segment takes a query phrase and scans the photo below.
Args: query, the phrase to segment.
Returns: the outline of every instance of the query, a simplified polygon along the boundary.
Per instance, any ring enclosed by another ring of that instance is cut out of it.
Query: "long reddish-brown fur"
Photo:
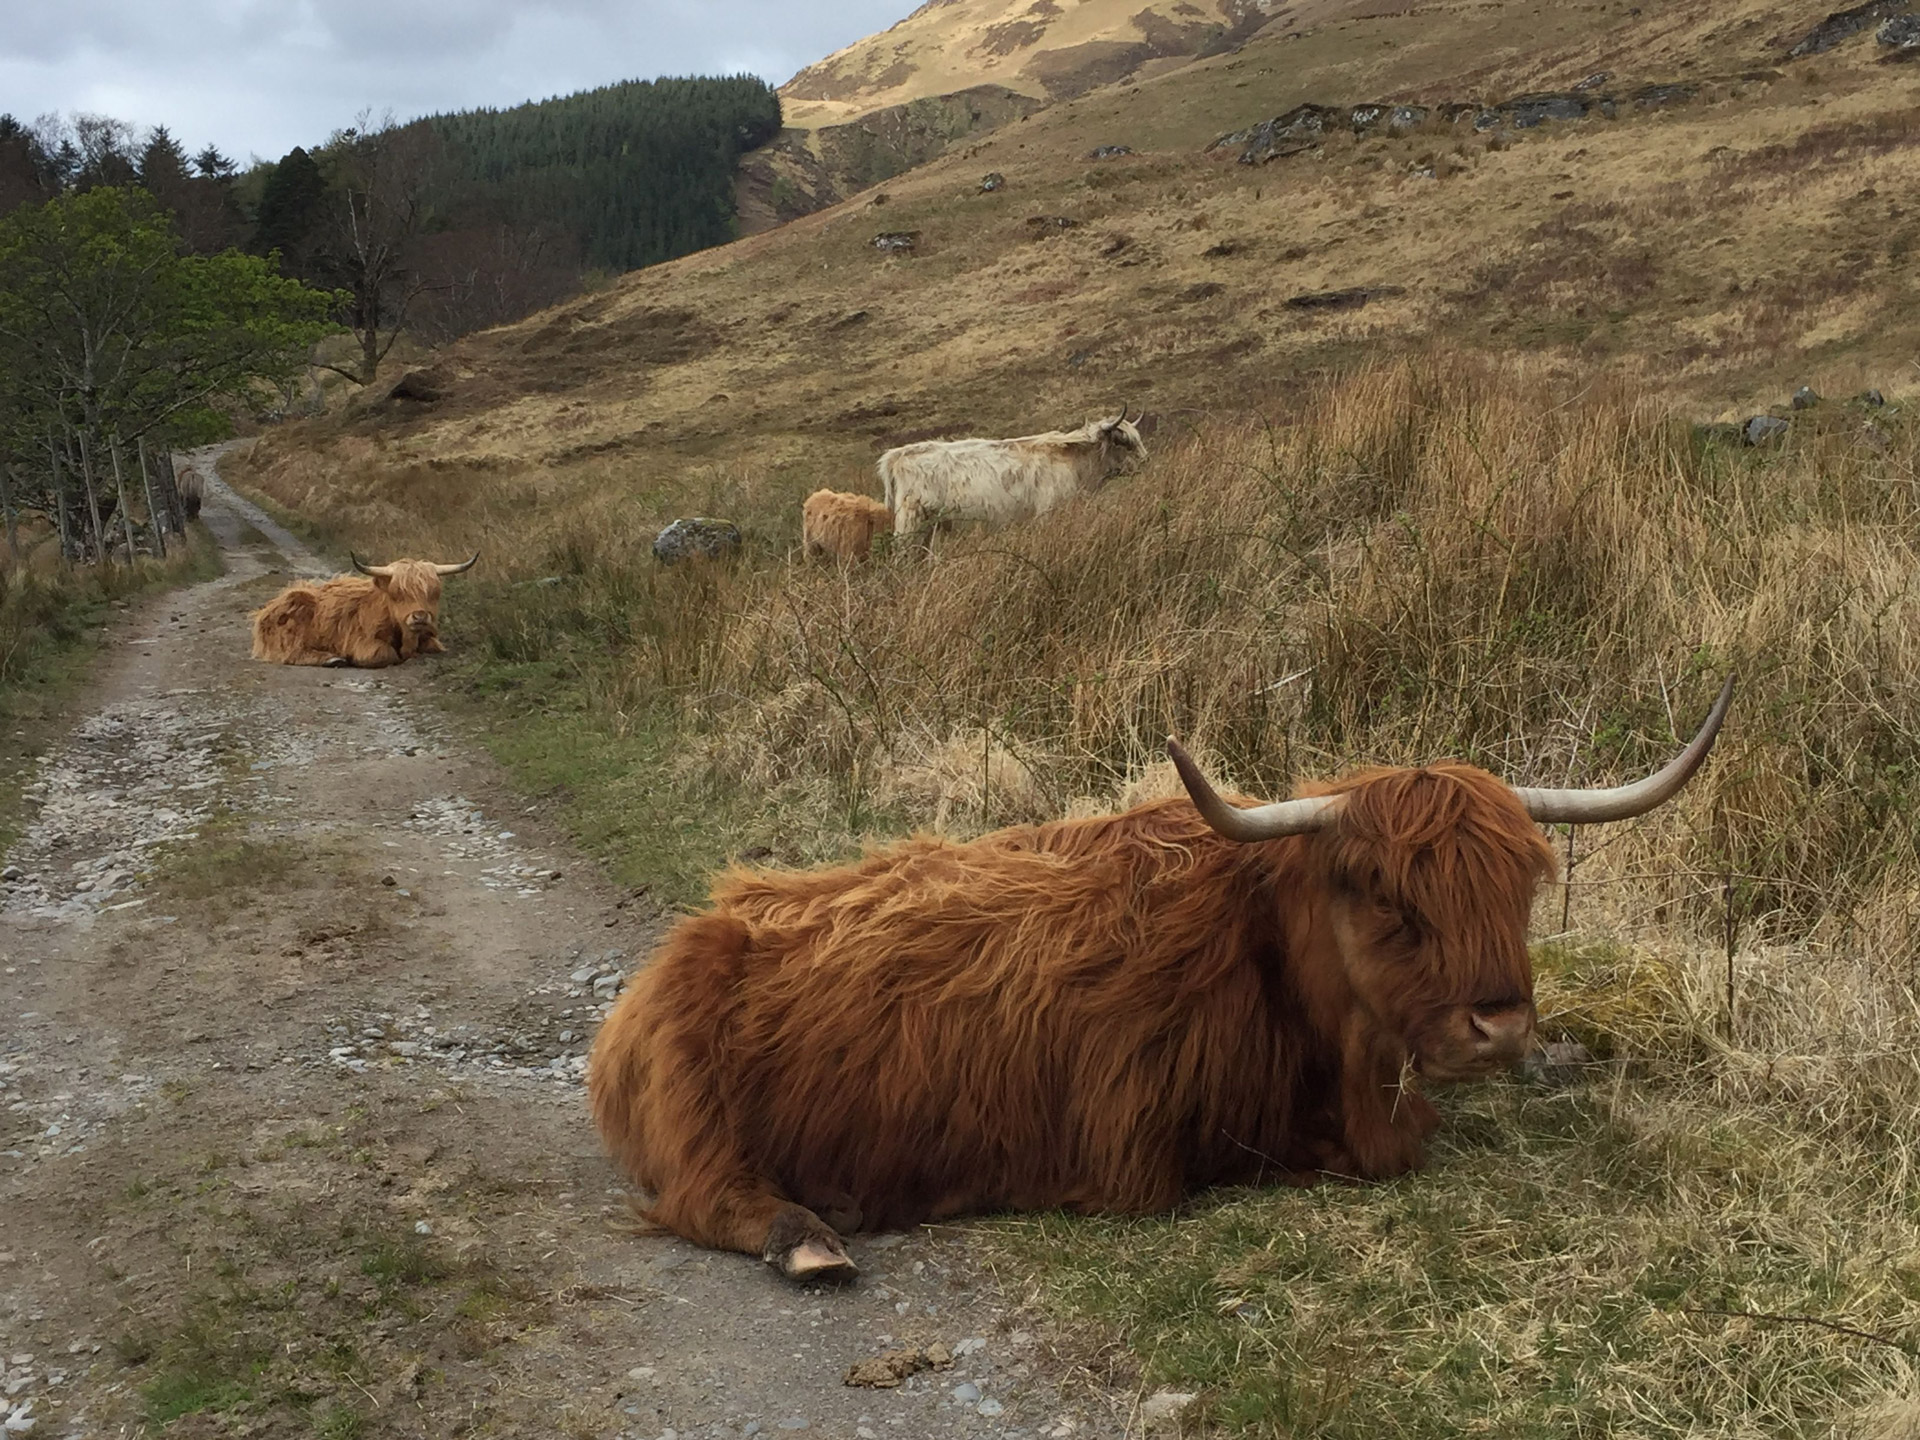
[[[1338,821],[1320,832],[1242,846],[1214,834],[1185,799],[1154,802],[1118,815],[1013,828],[964,844],[919,837],[842,867],[800,873],[734,870],[718,880],[709,910],[678,922],[611,1012],[594,1046],[588,1088],[601,1135],[634,1182],[654,1195],[653,1218],[695,1242],[768,1256],[820,1237],[820,1215],[842,1228],[881,1228],[995,1208],[1154,1212],[1209,1184],[1310,1178],[1318,1170],[1375,1179],[1417,1167],[1437,1112],[1402,1082],[1410,1061],[1445,1075],[1471,1007],[1522,1008],[1530,1035],[1532,986],[1524,934],[1533,893],[1552,867],[1552,853],[1512,792],[1484,770],[1449,764],[1363,774],[1324,789],[1349,796]]]
[[[348,574],[317,583],[301,582],[288,586],[252,617],[252,658],[296,666],[350,663],[366,669],[392,666],[420,653],[442,653],[445,648],[436,634],[442,583],[431,561],[401,560],[391,564],[392,577]]]
[[[843,564],[868,559],[875,534],[891,530],[893,514],[884,503],[867,496],[823,489],[810,494],[802,505],[802,546],[809,559],[832,560]]]

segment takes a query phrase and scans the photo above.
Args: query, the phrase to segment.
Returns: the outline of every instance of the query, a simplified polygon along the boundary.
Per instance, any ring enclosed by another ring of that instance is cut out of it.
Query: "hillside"
[[[1048,0],[930,0],[903,21],[803,69],[780,89],[786,127],[778,142],[743,161],[739,201],[742,234],[751,234],[837,203],[852,193],[931,160],[954,145],[1044,106],[1108,84],[1166,74],[1196,58],[1230,52],[1255,33],[1284,38],[1351,17],[1405,10],[1402,1],[1328,0],[1302,4],[1279,0],[1154,0],[1150,3],[1080,0],[1068,9]]]
[[[1810,60],[1784,58],[1819,10],[1682,1],[1627,9],[1456,3],[1333,23],[1050,107],[845,204],[778,230],[624,277],[608,289],[443,351],[432,403],[404,402],[274,434],[259,452],[261,480],[298,498],[315,476],[382,528],[395,522],[393,480],[418,468],[524,480],[561,509],[609,487],[663,519],[733,466],[797,497],[819,482],[861,489],[876,450],[906,437],[958,432],[1021,433],[1130,401],[1162,423],[1257,406],[1294,388],[1303,374],[1433,343],[1535,358],[1571,383],[1607,371],[1647,379],[1700,418],[1737,417],[1808,382],[1824,395],[1909,385],[1920,344],[1920,289],[1910,257],[1920,229],[1920,66],[1885,63],[1870,31]],[[1317,102],[1485,103],[1606,75],[1583,99],[1617,98],[1604,114],[1519,128],[1513,116],[1448,121],[1436,107],[1410,130],[1266,137],[1267,164],[1237,163],[1259,139],[1210,149],[1218,138]],[[875,249],[879,233],[913,235],[912,254]],[[1099,146],[1129,146],[1118,158],[1088,159]]]

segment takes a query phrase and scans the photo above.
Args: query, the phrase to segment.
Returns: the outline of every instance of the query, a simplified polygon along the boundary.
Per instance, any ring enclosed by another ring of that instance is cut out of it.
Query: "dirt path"
[[[850,1290],[793,1289],[757,1262],[638,1233],[586,1117],[579,1077],[594,1026],[650,931],[478,756],[449,735],[420,696],[433,677],[423,661],[385,673],[267,667],[247,659],[246,613],[293,574],[322,568],[294,539],[214,481],[204,515],[227,552],[227,575],[138,608],[114,637],[88,710],[36,777],[37,818],[7,860],[0,902],[0,1416],[11,1433],[44,1436],[191,1435],[713,1437],[804,1432],[836,1437],[1121,1435],[1125,1399],[1075,1381],[1046,1343],[1007,1310],[951,1233],[857,1238],[863,1279]],[[937,1341],[961,1352],[956,1365],[881,1391],[844,1386],[847,1366],[885,1350]]]

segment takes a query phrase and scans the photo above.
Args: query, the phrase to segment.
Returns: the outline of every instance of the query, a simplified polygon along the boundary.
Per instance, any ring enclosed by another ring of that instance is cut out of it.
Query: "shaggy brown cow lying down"
[[[836,1229],[883,1228],[995,1209],[1155,1212],[1210,1184],[1307,1181],[1321,1173],[1376,1180],[1417,1168],[1438,1113],[1405,1079],[1468,1080],[1518,1060],[1532,1045],[1535,1019],[1526,935],[1532,898],[1553,862],[1537,823],[1623,820],[1674,795],[1707,756],[1731,700],[1730,680],[1695,739],[1664,770],[1633,785],[1597,791],[1515,789],[1464,763],[1365,772],[1285,802],[1243,810],[1222,800],[1177,746],[1172,749],[1191,799],[1150,803],[1118,815],[1007,829],[964,845],[919,837],[843,867],[802,873],[732,871],[717,883],[710,910],[678,922],[610,1014],[593,1047],[588,1090],[601,1135],[637,1186],[653,1193],[652,1218],[696,1243],[756,1253],[795,1278],[853,1273]]]
[[[445,652],[438,636],[437,619],[442,577],[472,569],[478,553],[462,564],[445,564],[407,559],[372,567],[352,558],[358,575],[338,576],[321,583],[291,584],[253,616],[252,658],[286,664],[381,668],[397,664],[417,654]]]

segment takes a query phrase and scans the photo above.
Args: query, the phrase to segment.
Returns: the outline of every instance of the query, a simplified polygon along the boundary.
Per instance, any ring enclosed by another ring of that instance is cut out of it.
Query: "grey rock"
[[[884,254],[910,255],[916,252],[921,231],[903,231],[901,232],[884,232],[874,235],[870,241],[871,247]]]
[[[951,1393],[955,1400],[963,1404],[971,1405],[980,1400],[981,1394],[979,1388],[970,1382],[963,1382],[954,1387]]]
[[[1864,4],[1831,13],[1788,50],[1788,58],[1803,58],[1828,51],[1854,35],[1871,27],[1876,21],[1906,11],[1909,0],[1869,0]]]
[[[1134,153],[1131,147],[1123,144],[1117,145],[1101,145],[1089,152],[1086,158],[1096,161],[1129,156]]]
[[[1803,385],[1794,392],[1791,398],[1791,405],[1794,410],[1802,410],[1811,409],[1819,403],[1820,397],[1811,387]]]
[[[1578,93],[1582,93],[1594,90],[1607,83],[1613,78],[1613,71],[1599,71],[1587,76],[1572,86],[1571,91]]]
[[[1548,121],[1569,121],[1584,118],[1588,111],[1588,101],[1571,94],[1546,93],[1518,96],[1496,107],[1510,119],[1515,128],[1522,129],[1534,128]]]
[[[1155,1392],[1140,1403],[1139,1414],[1143,1425],[1148,1427],[1165,1426],[1177,1421],[1179,1417],[1196,1399],[1196,1394],[1163,1389]]]
[[[783,1419],[778,1422],[778,1429],[790,1431],[798,1431],[810,1428],[810,1422],[804,1417],[795,1416]]]
[[[718,560],[736,555],[744,543],[739,528],[730,521],[705,517],[689,517],[675,520],[657,535],[653,545],[653,552],[659,563],[672,564],[691,559]]]
[[[1004,1409],[1003,1403],[991,1396],[980,1400],[975,1409],[977,1414],[983,1417],[990,1418],[996,1417],[1003,1413]]]
[[[1004,188],[1006,181],[1003,173],[997,172],[990,172],[981,179],[978,188],[981,193],[992,193]]]
[[[1880,408],[1885,406],[1886,402],[1884,395],[1876,388],[1871,388],[1861,393],[1860,400],[1866,405],[1873,408]]]
[[[1749,446],[1758,446],[1783,440],[1790,428],[1789,422],[1782,418],[1769,415],[1756,415],[1748,420],[1744,427],[1745,443]]]
[[[1920,53],[1920,15],[1905,15],[1887,20],[1876,33],[1877,43],[1894,51],[1896,57],[1903,58],[1908,55]]]
[[[18,865],[7,865],[4,870],[0,870],[0,880],[11,881],[17,881],[24,878],[24,872]]]

